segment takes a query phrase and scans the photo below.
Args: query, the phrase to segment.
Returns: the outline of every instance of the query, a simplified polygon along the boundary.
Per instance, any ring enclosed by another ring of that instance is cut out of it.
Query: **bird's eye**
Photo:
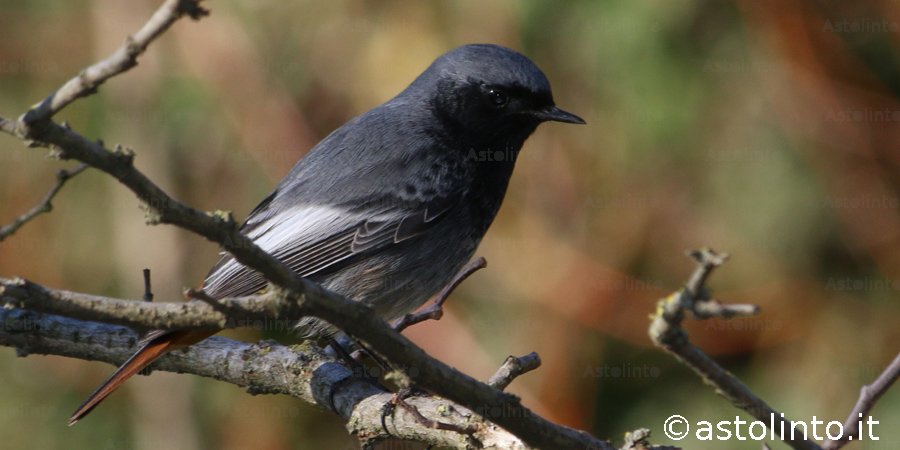
[[[506,93],[502,90],[495,88],[491,88],[487,93],[488,98],[494,106],[499,107],[505,106],[508,102],[508,97]]]

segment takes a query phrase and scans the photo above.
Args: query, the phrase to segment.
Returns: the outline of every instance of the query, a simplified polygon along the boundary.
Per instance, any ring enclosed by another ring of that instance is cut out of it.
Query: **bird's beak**
[[[535,113],[536,116],[543,121],[554,121],[575,124],[587,124],[583,119],[576,115],[563,110],[556,106],[552,105]]]

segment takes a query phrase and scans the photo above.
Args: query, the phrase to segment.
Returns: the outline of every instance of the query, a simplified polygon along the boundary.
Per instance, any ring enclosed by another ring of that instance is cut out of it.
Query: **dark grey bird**
[[[583,124],[584,120],[555,106],[549,82],[540,69],[524,55],[497,45],[476,44],[459,47],[439,57],[398,96],[344,124],[315,146],[250,214],[240,230],[255,243],[301,275],[351,299],[369,304],[384,320],[394,320],[419,307],[446,285],[471,257],[498,212],[523,143],[543,121]],[[85,401],[68,422],[74,424],[127,379],[170,350],[199,342],[215,332],[187,330],[151,333],[140,349]],[[266,287],[266,280],[225,253],[204,280],[204,291],[213,298],[250,295]],[[338,330],[316,319],[300,318],[296,329],[302,337],[332,336]]]

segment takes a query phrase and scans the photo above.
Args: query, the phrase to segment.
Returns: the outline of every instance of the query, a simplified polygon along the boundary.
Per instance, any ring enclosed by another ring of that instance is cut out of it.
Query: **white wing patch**
[[[322,273],[356,256],[381,251],[390,246],[407,240],[426,232],[453,207],[454,202],[443,201],[417,211],[386,211],[373,215],[364,215],[326,206],[303,205],[268,216],[257,223],[248,220],[246,235],[265,251],[282,261],[300,276],[307,277]],[[218,298],[251,294],[265,287],[266,282],[260,274],[245,267],[228,254],[223,252],[220,260],[207,277],[204,284],[207,294]]]
[[[287,249],[301,249],[305,247],[310,248],[287,256],[283,261],[302,274],[322,267],[301,267],[303,258],[314,252],[328,251],[339,252],[340,241],[330,242],[328,246],[334,248],[317,248],[316,243],[326,240],[336,232],[350,228],[358,224],[364,218],[330,207],[305,205],[275,215],[279,220],[270,220],[254,228],[247,234],[261,249],[273,255]],[[251,275],[245,267],[234,259],[226,251],[219,254],[228,260],[209,275],[203,284],[209,294],[215,296],[216,291],[224,289],[224,295],[243,295],[236,293],[257,290],[264,282],[258,274]]]

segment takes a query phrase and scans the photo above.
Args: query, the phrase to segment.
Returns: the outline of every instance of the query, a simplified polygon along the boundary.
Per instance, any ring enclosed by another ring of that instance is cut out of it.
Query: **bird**
[[[390,100],[346,122],[313,147],[251,212],[239,230],[254,243],[300,275],[346,297],[370,305],[378,316],[389,322],[413,311],[433,296],[469,261],[499,210],[522,145],[541,123],[552,121],[585,125],[585,120],[556,106],[548,79],[538,66],[520,52],[495,44],[468,44],[451,50],[436,58],[411,84]],[[169,351],[197,343],[217,332],[202,330],[171,330],[149,332],[135,353],[86,399],[68,420],[71,427],[127,380]],[[251,295],[267,288],[264,277],[223,252],[203,282],[202,292],[215,299]],[[332,337],[341,331],[317,318],[298,318],[294,331],[302,338]]]

